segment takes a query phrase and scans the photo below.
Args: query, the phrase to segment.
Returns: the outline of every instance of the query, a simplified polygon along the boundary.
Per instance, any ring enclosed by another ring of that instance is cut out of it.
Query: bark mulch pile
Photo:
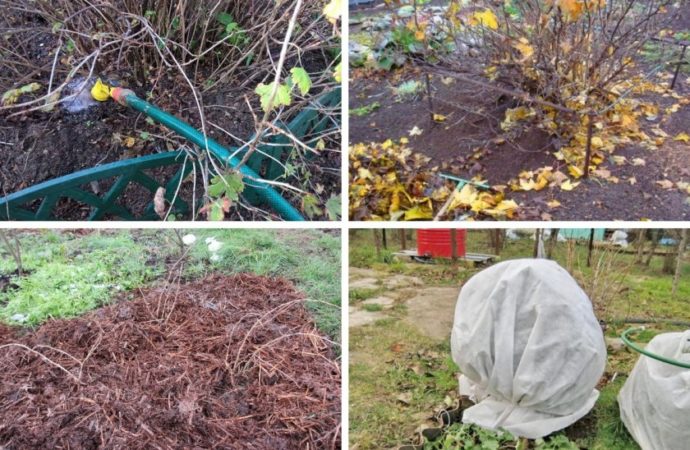
[[[0,324],[0,448],[8,450],[31,448],[78,449],[112,448],[127,449],[333,449],[341,447],[340,370],[329,341],[317,331],[300,295],[289,281],[244,274],[234,276],[214,275],[192,283],[150,289],[132,300],[105,307],[75,319],[49,321],[35,331],[24,334]]]

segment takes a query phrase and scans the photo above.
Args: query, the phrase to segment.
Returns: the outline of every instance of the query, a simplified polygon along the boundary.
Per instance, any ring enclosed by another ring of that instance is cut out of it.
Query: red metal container
[[[418,255],[437,258],[452,258],[451,229],[421,229],[417,231],[417,249]],[[466,230],[462,229],[456,229],[456,257],[464,257],[466,253]]]

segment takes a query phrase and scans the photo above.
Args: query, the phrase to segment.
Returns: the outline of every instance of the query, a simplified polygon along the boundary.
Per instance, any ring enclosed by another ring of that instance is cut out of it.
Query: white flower
[[[210,252],[214,253],[218,251],[223,245],[223,244],[224,243],[213,240],[212,242],[208,243],[208,248]]]
[[[213,253],[210,258],[211,261],[214,262],[220,261],[220,256],[218,254],[214,253]]]
[[[188,234],[182,237],[182,241],[185,245],[189,246],[194,244],[196,241],[196,236],[192,234]]]

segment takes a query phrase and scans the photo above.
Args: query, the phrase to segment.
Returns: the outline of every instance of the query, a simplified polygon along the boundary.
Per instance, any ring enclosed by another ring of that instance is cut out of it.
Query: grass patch
[[[351,305],[377,296],[385,290],[382,286],[381,288],[371,289],[351,289],[349,292],[349,298]]]
[[[23,255],[25,259],[25,268],[31,271],[26,277],[15,277],[17,290],[0,294],[0,302],[6,305],[0,309],[0,319],[6,322],[36,325],[50,318],[72,317],[103,305],[119,293],[142,285],[160,275],[163,270],[162,265],[147,265],[149,250],[134,242],[125,232],[112,234],[95,232],[78,239],[71,239],[48,232],[45,239],[40,239],[40,235],[34,235],[23,243]],[[0,266],[0,271],[6,273],[16,269],[13,264]]]
[[[457,369],[450,356],[449,343],[439,344],[420,334],[412,327],[396,319],[385,319],[377,322],[371,326],[352,329],[350,333],[350,434],[352,443],[357,443],[360,449],[388,448],[408,440],[414,430],[435,407],[442,405],[446,395],[452,395],[457,388],[455,373]],[[400,399],[405,398],[404,404]]]
[[[617,396],[625,381],[626,377],[620,377],[612,383],[603,388],[593,411],[596,421],[596,431],[590,442],[583,444],[588,444],[587,448],[594,450],[634,450],[640,448],[628,432],[621,420]]]
[[[382,106],[379,102],[374,102],[370,104],[358,108],[350,109],[350,114],[356,116],[360,117],[368,115],[377,110]]]
[[[378,304],[367,304],[363,305],[363,307],[364,310],[370,312],[378,312],[383,310],[383,309],[382,305]]]

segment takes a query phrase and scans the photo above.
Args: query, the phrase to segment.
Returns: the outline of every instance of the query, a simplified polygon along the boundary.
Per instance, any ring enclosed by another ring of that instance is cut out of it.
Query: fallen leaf
[[[414,126],[410,131],[409,129],[408,135],[412,137],[416,136],[420,136],[423,132],[424,131],[417,126]]]
[[[433,213],[431,208],[418,205],[406,211],[405,212],[404,217],[406,221],[421,220],[428,220],[433,218]]]
[[[560,185],[561,189],[565,191],[571,191],[575,188],[580,184],[580,182],[572,183],[571,180],[566,180],[565,182]]]
[[[412,393],[408,392],[404,393],[402,393],[397,396],[396,399],[399,402],[405,405],[410,405],[410,404],[412,400]]]
[[[556,201],[555,199],[548,202],[547,201],[547,205],[548,207],[553,209],[561,206],[561,204],[557,199]]]
[[[678,134],[674,139],[674,141],[681,141],[686,143],[690,143],[690,135],[687,135],[689,134],[683,132],[683,133]]]
[[[611,158],[616,165],[622,165],[626,163],[627,162],[627,158],[623,156],[615,155],[613,156],[611,156]]]
[[[156,191],[153,201],[154,205],[154,210],[158,216],[162,219],[164,219],[166,215],[166,204],[165,197],[166,189],[160,186]]]
[[[132,148],[135,144],[135,138],[130,136],[130,137],[125,138],[124,143],[125,146],[129,148]]]
[[[656,184],[662,188],[663,189],[673,189],[675,185],[674,184],[672,181],[666,179],[666,180],[657,181]]]
[[[594,171],[593,170],[593,174],[598,177],[600,178],[607,179],[611,178],[611,173],[609,170],[603,169],[598,169]]]
[[[646,165],[646,161],[644,159],[640,158],[634,158],[632,161],[632,165],[635,166],[644,166]]]
[[[628,181],[630,185],[635,185],[637,182],[636,178],[634,177],[630,177]]]

